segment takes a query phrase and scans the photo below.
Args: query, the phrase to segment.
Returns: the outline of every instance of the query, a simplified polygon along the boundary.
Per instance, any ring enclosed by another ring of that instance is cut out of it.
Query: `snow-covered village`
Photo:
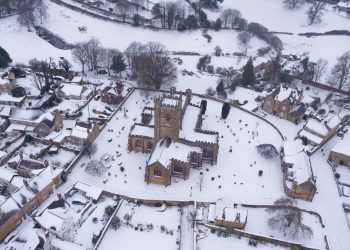
[[[186,250],[315,249],[350,250],[350,119],[350,0],[0,0],[0,250]]]

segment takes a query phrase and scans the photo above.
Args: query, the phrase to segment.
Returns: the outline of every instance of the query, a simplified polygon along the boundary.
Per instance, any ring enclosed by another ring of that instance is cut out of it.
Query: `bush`
[[[263,174],[263,170],[259,170],[258,174],[260,175],[258,176],[262,176]]]
[[[342,176],[338,173],[335,173],[335,178],[338,179]]]
[[[105,207],[105,213],[107,217],[109,217],[113,214],[114,210],[114,208],[113,207],[109,205],[110,206]]]
[[[111,221],[111,224],[110,224],[113,229],[118,230],[116,229],[120,228],[121,224],[121,221],[119,217],[118,216],[114,216]]]
[[[303,136],[301,138],[303,145],[306,145],[304,146],[308,145],[309,142],[308,141],[307,137]]]
[[[12,96],[15,97],[22,97],[26,95],[26,92],[24,88],[20,86],[17,86],[13,88],[11,92]]]
[[[222,107],[221,116],[224,120],[225,119],[228,117],[230,110],[230,104],[227,102],[225,102]]]
[[[202,100],[201,103],[200,108],[201,106],[201,114],[204,115],[206,111],[207,107],[207,101],[206,100]]]

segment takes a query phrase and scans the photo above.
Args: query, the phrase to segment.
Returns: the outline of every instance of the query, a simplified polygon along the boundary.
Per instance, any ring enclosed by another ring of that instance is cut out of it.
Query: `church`
[[[129,133],[128,144],[128,150],[136,152],[146,153],[150,153],[145,172],[145,182],[158,184],[167,186],[171,184],[172,177],[185,179],[189,178],[191,168],[201,169],[203,162],[211,164],[216,164],[218,155],[219,143],[219,132],[203,130],[201,128],[203,119],[200,106],[191,103],[192,95],[192,91],[188,88],[185,93],[181,92],[176,92],[176,88],[171,88],[170,92],[154,99],[154,107],[145,107],[142,112],[141,117],[141,123],[137,123],[132,126]]]

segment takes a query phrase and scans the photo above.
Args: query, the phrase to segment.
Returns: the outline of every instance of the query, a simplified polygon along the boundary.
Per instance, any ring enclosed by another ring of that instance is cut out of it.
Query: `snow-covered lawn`
[[[179,235],[180,217],[180,208],[176,207],[167,207],[163,212],[163,209],[159,207],[154,207],[136,204],[123,201],[122,205],[117,213],[117,215],[123,223],[117,230],[109,228],[99,248],[102,250],[108,250],[113,248],[133,250],[141,249],[150,250],[163,250],[161,249],[177,250],[180,234]]]
[[[213,248],[223,250],[239,249],[240,250],[250,250],[255,248],[251,246],[247,243],[249,243],[249,239],[244,237],[240,237],[232,235],[233,236],[224,237],[221,233],[220,236],[216,233],[206,232],[209,234],[204,238],[198,240],[197,245],[199,249],[200,250],[212,250]],[[257,249],[262,250],[268,250],[272,249],[277,250],[288,249],[278,246],[277,246],[270,244],[259,242],[257,248]],[[210,231],[209,229],[205,228],[202,227],[202,230],[206,230]]]
[[[321,249],[325,248],[324,240],[323,239],[325,232],[319,220],[316,216],[303,212],[302,215],[302,223],[312,228],[313,232],[313,237],[304,239],[298,239],[292,240],[289,235],[285,235],[281,232],[269,229],[271,228],[268,225],[268,219],[274,215],[269,213],[265,209],[261,208],[248,208],[248,220],[247,225],[245,229],[246,231],[260,235],[270,236],[276,238],[289,241],[294,241],[302,244],[308,246],[316,247]]]

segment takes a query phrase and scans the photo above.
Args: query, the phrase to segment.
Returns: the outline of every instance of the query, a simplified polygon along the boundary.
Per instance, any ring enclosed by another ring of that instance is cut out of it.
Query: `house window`
[[[213,152],[209,150],[205,149],[204,148],[203,154],[203,158],[208,159],[212,159],[213,157]]]
[[[140,140],[136,140],[135,145],[136,148],[142,148],[142,142]]]
[[[173,166],[174,172],[178,173],[182,173],[183,172],[183,168],[181,166],[175,165]]]
[[[148,142],[147,145],[147,149],[150,150],[153,148],[153,143],[152,142]]]
[[[157,177],[161,177],[161,170],[158,169],[154,169],[153,174],[153,175]]]
[[[166,113],[165,118],[165,119],[168,123],[171,119],[170,113]]]
[[[190,158],[191,163],[197,163],[197,159],[196,155],[192,154]]]

